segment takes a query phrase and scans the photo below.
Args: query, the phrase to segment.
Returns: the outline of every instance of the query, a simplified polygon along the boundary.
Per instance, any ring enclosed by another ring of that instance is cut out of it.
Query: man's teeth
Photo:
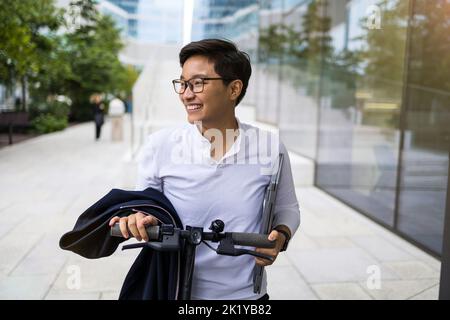
[[[189,110],[194,110],[199,109],[203,106],[201,105],[188,105],[187,108]]]

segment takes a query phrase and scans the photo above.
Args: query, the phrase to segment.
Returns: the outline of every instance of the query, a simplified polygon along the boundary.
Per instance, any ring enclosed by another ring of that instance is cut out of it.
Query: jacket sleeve
[[[59,245],[62,249],[71,251],[80,255],[86,258],[93,259],[110,256],[116,250],[120,243],[126,240],[125,238],[113,237],[110,234],[109,220],[115,216],[124,216],[129,215],[124,213],[120,214],[115,211],[108,212],[100,214],[90,208],[83,213],[78,219],[72,231],[68,232],[61,237]]]

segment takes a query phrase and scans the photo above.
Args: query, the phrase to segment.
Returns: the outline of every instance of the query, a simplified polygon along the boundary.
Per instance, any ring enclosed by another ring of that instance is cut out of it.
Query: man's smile
[[[195,112],[203,108],[203,105],[201,104],[190,104],[186,105],[186,108],[188,112]]]

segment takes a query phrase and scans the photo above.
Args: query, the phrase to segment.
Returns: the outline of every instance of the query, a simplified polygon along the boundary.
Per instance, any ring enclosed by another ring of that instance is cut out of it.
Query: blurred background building
[[[111,15],[122,30],[126,44],[126,46],[121,55],[121,61],[140,67],[143,67],[148,59],[148,52],[153,50],[154,46],[163,44],[168,45],[174,45],[181,44],[183,37],[184,5],[182,1],[176,1],[154,0],[147,1],[133,0],[103,0],[99,2],[100,13]]]
[[[180,43],[182,39],[183,4],[178,1],[150,0],[152,1],[126,0],[109,0],[100,2],[103,12],[114,15],[116,13],[109,8],[119,7],[125,12],[126,24],[125,32],[128,37],[136,41],[144,43]],[[118,17],[119,22],[123,17]]]

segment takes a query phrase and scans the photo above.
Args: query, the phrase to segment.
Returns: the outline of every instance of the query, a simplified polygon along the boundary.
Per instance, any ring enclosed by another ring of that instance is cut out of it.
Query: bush
[[[65,129],[68,124],[68,117],[71,102],[66,98],[62,96],[57,96],[45,99],[43,98],[34,100],[30,105],[30,110],[29,110],[32,126],[39,133],[48,133]]]
[[[40,133],[48,133],[62,130],[66,128],[68,124],[67,118],[58,118],[55,116],[51,114],[41,114],[34,119],[32,120],[33,128]]]

